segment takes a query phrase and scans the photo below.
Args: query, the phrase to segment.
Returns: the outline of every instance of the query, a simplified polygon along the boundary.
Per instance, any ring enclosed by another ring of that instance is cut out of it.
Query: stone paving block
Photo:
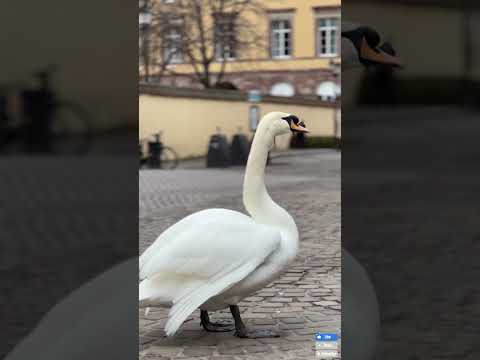
[[[256,319],[252,321],[253,324],[258,325],[273,325],[277,324],[277,321],[274,319],[270,319],[267,318],[263,319]]]
[[[255,297],[249,297],[244,299],[243,301],[252,302],[257,302],[262,301],[265,299],[262,297],[257,296]]]
[[[269,298],[268,301],[274,303],[288,303],[292,302],[292,298],[286,297],[271,297],[273,298]]]
[[[183,355],[186,356],[196,356],[194,357],[201,356],[211,356],[213,353],[215,349],[214,347],[206,346],[198,346],[194,347],[189,347],[185,349],[184,348]]]
[[[280,329],[284,330],[288,330],[303,329],[304,327],[303,322],[302,324],[296,323],[292,324],[280,324]]]
[[[305,320],[303,318],[297,317],[289,317],[285,318],[282,318],[281,321],[282,323],[289,324],[301,324],[305,323]]]

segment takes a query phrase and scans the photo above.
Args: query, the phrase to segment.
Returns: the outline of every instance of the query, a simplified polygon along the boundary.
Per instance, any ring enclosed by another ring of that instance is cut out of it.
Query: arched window
[[[285,82],[280,82],[282,83],[277,83],[272,86],[270,90],[270,95],[277,96],[282,96],[289,97],[294,95],[295,93],[294,87],[289,83]]]
[[[322,100],[327,101],[333,101],[341,94],[341,90],[340,88],[335,82],[331,81],[325,81],[318,85],[316,91],[316,95],[320,97]]]

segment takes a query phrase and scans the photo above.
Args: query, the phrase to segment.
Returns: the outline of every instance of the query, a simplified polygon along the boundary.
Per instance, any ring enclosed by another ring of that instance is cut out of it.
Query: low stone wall
[[[233,135],[239,132],[251,137],[249,118],[249,109],[252,104],[248,102],[246,93],[234,91],[214,90],[183,89],[144,85],[140,85],[139,110],[139,138],[144,139],[161,130],[164,144],[173,148],[181,158],[189,157],[202,156],[206,154],[210,136],[217,132],[217,128],[231,141]],[[310,130],[312,136],[334,136],[339,134],[339,103],[324,102],[315,98],[301,97],[292,97],[288,98],[269,96],[264,96],[261,102],[257,104],[260,112],[260,117],[271,111],[281,111],[294,114],[302,119]],[[280,150],[288,148],[291,134],[276,138],[276,148]]]

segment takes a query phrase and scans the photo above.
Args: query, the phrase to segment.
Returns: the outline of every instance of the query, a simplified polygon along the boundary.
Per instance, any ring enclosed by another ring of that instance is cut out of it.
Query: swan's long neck
[[[243,192],[243,200],[245,208],[254,220],[258,223],[273,226],[281,231],[283,240],[288,242],[290,251],[296,253],[298,246],[298,232],[297,227],[293,219],[288,212],[273,201],[267,191],[265,184],[265,169],[268,156],[268,152],[272,145],[274,140],[274,135],[267,123],[260,123],[253,141],[249,156],[245,173]]]

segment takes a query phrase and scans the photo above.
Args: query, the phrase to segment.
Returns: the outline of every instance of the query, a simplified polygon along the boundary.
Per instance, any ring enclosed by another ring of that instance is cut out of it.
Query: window
[[[280,96],[289,97],[294,95],[295,93],[294,87],[289,83],[285,82],[280,82],[282,83],[277,83],[272,86],[270,90],[270,95],[276,96]]]
[[[152,20],[152,16],[151,7],[148,1],[139,1],[139,25],[140,29],[144,29],[149,27],[150,24],[151,26]]]
[[[289,19],[272,19],[271,22],[271,54],[272,58],[289,58],[292,52],[291,35],[291,23]]]
[[[163,61],[167,63],[179,63],[183,62],[182,41],[182,37],[180,32],[177,28],[173,27],[166,31],[163,39],[164,43],[163,50]]]
[[[316,91],[316,95],[320,97],[321,100],[326,101],[333,101],[340,95],[341,91],[339,85],[332,81],[325,81],[318,85]]]
[[[139,57],[139,65],[143,65],[144,63],[144,58],[143,53],[144,49],[143,44],[143,40],[141,35],[139,35],[139,53],[138,51]]]
[[[144,12],[140,12],[139,15],[139,24],[140,28],[148,27],[151,24],[152,20],[152,16],[150,12],[146,11]]]
[[[236,44],[235,21],[235,14],[222,14],[222,16],[215,16],[214,38],[215,48],[215,54],[217,59],[234,59],[236,56]]]
[[[338,41],[339,31],[338,33],[339,19],[336,17],[321,17],[317,19],[317,56],[334,56],[338,55]]]

